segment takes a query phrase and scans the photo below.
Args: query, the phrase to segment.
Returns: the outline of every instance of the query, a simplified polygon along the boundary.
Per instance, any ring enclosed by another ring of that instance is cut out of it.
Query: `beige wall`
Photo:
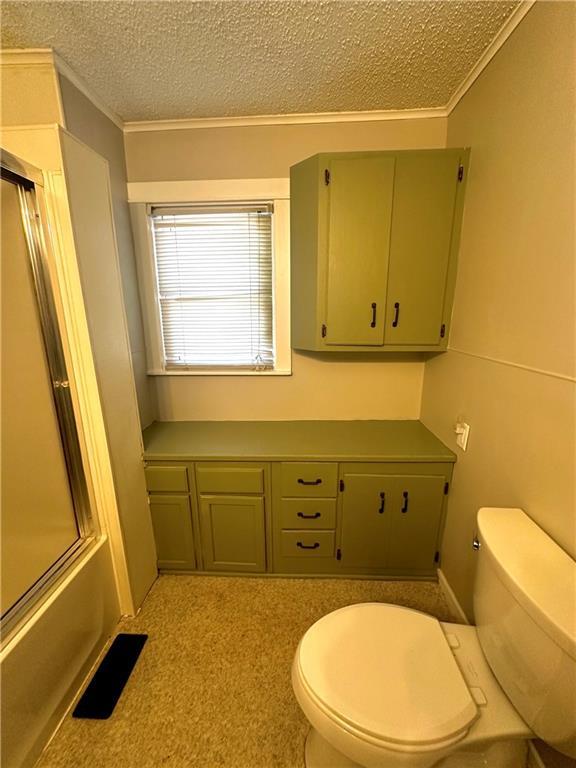
[[[377,419],[418,419],[424,366],[422,362],[350,361],[350,357],[335,363],[327,355],[319,356],[293,353],[293,376],[255,377],[239,376],[157,377],[159,409],[164,420],[220,420]]]
[[[84,143],[108,160],[114,211],[114,218],[130,344],[133,369],[142,426],[146,426],[156,418],[156,407],[153,390],[146,375],[146,362],[141,310],[137,284],[133,242],[127,201],[126,180],[126,169],[122,131],[66,78],[60,75],[59,80],[67,129]]]
[[[1,77],[0,96],[0,119],[3,126],[62,123],[62,112],[57,77],[52,63],[23,65],[19,63],[9,64],[3,61],[0,70]]]
[[[237,178],[279,178],[288,176],[290,165],[319,152],[390,149],[433,148],[445,146],[447,122],[443,117],[423,120],[413,119],[387,121],[297,125],[282,125],[139,132],[126,134],[125,140],[128,177],[130,181],[144,181]]]
[[[415,419],[419,416],[421,388],[424,364],[422,360],[401,361],[390,357],[352,362],[350,357],[338,359],[334,356],[293,353],[293,375],[289,377],[226,377],[218,376],[158,377],[154,378],[160,419],[176,420],[357,419]],[[221,128],[129,133],[125,138],[129,181],[153,181],[234,178],[286,178],[293,163],[320,151],[434,148],[446,146],[446,119],[405,120],[314,125],[287,125],[237,128]]]
[[[576,5],[572,3],[537,3],[449,117],[448,146],[470,145],[472,149],[450,344],[451,351],[426,363],[421,420],[451,447],[455,447],[453,424],[460,415],[471,425],[469,450],[458,455],[445,532],[442,568],[458,598],[470,616],[475,562],[471,544],[477,509],[482,506],[520,506],[572,555],[576,557],[575,466],[575,252],[574,243],[575,41]]]

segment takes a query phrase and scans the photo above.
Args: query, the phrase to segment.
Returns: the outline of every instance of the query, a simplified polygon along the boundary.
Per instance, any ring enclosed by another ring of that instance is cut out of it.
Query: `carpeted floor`
[[[43,768],[303,768],[303,745],[308,726],[292,695],[289,669],[300,637],[313,622],[330,611],[351,603],[375,601],[396,603],[423,610],[445,620],[454,620],[436,584],[424,582],[397,582],[350,580],[213,577],[164,575],[155,583],[138,618],[123,621],[117,631],[149,633],[149,639],[111,718],[105,721],[78,720],[67,717],[37,766]]]

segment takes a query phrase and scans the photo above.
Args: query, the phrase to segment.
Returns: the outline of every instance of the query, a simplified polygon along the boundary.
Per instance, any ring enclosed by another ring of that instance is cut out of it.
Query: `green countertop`
[[[252,460],[277,461],[296,460],[434,462],[456,462],[456,455],[418,421],[384,421],[189,421],[155,422],[143,431],[145,460]]]

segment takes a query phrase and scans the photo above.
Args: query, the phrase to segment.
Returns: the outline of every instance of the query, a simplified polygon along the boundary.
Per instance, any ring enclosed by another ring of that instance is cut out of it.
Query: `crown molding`
[[[215,117],[200,118],[125,122],[124,131],[128,133],[155,131],[262,126],[285,125],[320,124],[334,123],[383,121],[413,119],[430,119],[447,117],[446,108],[440,108],[343,112],[296,113],[229,117]]]
[[[58,72],[69,81],[99,110],[115,124],[120,130],[124,130],[124,122],[108,105],[92,92],[86,82],[55,52],[53,52],[54,64]]]
[[[8,49],[0,50],[0,66],[19,66],[23,65],[30,66],[44,65],[54,66],[54,54],[52,49]]]
[[[449,100],[445,108],[448,116],[459,102],[496,54],[504,44],[522,20],[535,4],[537,0],[522,0],[506,20],[504,24],[478,61],[468,75],[452,95]]]

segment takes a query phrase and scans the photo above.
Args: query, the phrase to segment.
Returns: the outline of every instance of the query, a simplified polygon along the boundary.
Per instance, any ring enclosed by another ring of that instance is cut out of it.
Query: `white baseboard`
[[[462,623],[466,624],[470,624],[469,620],[444,574],[440,567],[437,571],[439,586],[450,608]]]

